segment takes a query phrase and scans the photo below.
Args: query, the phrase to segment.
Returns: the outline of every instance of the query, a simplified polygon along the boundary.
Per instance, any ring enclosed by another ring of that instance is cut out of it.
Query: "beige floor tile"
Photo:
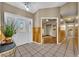
[[[44,57],[53,57],[53,54],[52,54],[48,52],[44,54]]]
[[[25,53],[27,54],[22,54],[22,57],[31,57],[33,56],[29,53]]]
[[[51,49],[47,47],[46,47],[41,50],[43,50],[47,51]]]
[[[37,48],[33,48],[37,51],[39,51],[43,49],[45,47],[41,46]]]
[[[31,56],[36,57],[63,57],[65,55],[66,58],[66,56],[69,57],[73,57],[74,56],[72,51],[73,51],[72,47],[69,47],[66,52],[66,54],[65,54],[66,46],[64,44],[60,45],[59,43],[59,45],[55,44],[44,44],[40,45],[42,44],[30,43],[26,43],[28,44],[25,44],[21,46],[17,47],[18,48],[16,52],[16,57],[20,56],[27,57],[33,57]],[[19,51],[18,52],[18,50],[19,50]],[[20,52],[20,53],[19,54],[19,52]]]
[[[75,54],[71,51],[66,51],[66,52],[65,56],[70,57],[68,56],[73,57],[74,55]]]
[[[19,49],[16,49],[15,56],[17,57],[21,57],[21,55],[18,50]]]
[[[55,51],[47,51],[53,55],[55,54]]]
[[[25,50],[27,51],[20,51],[21,55],[24,54],[29,53],[29,51]]]
[[[26,54],[24,53],[29,53],[28,49],[27,49],[23,46],[19,47],[18,48],[19,52],[20,50],[21,55]],[[29,47],[29,49],[30,49],[30,48]]]
[[[32,56],[34,57],[42,57],[42,54],[38,53],[37,53]]]
[[[17,47],[19,51],[26,51],[24,47],[22,46],[18,47]]]
[[[59,57],[63,57],[65,55],[63,54],[58,52],[53,56]]]
[[[55,52],[59,49],[52,47],[54,48],[49,49],[50,52],[54,51]]]
[[[60,47],[59,50],[63,50],[63,51],[67,49],[64,47]]]
[[[72,54],[66,54],[65,57],[74,57],[74,55]]]
[[[40,54],[44,54],[48,51],[43,49],[39,51]]]
[[[33,55],[38,52],[34,50],[30,51],[29,52]]]
[[[65,50],[61,50],[60,48],[57,52],[64,54],[65,52]]]

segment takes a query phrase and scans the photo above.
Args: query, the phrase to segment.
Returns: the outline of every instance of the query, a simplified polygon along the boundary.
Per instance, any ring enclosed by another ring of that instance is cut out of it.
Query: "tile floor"
[[[16,54],[15,52],[16,55],[14,56],[19,57],[74,57],[73,51],[72,47],[69,47],[66,51],[66,46],[63,44],[40,44],[32,43],[28,43],[23,45],[22,45],[16,48]]]

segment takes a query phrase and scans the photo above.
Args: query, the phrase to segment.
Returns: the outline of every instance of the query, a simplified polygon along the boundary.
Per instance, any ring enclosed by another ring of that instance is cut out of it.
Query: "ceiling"
[[[55,7],[59,7],[67,3],[65,2],[31,2],[31,9],[27,12],[29,12],[33,13],[40,9],[47,8]],[[19,8],[22,9],[26,10],[25,6],[23,2],[5,2],[11,5]]]

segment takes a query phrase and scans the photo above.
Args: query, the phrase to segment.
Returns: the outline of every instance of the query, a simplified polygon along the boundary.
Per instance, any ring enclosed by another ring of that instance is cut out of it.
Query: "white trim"
[[[78,57],[79,55],[79,17],[78,19]]]
[[[43,44],[42,33],[42,17],[41,20],[41,44]]]
[[[43,43],[42,34],[42,19],[57,19],[57,45],[59,43],[58,40],[58,23],[59,25],[58,21],[58,17],[41,17],[41,45]]]
[[[34,41],[33,41],[33,43],[40,44],[42,44]]]
[[[59,17],[41,17],[41,21],[43,19],[57,19]]]
[[[57,44],[59,44],[58,40],[59,36],[58,38],[59,32],[58,34],[59,30],[58,29],[59,25],[59,21],[57,17]]]

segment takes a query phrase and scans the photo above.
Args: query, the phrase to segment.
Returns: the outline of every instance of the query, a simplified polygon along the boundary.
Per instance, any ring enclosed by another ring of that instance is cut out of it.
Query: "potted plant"
[[[12,37],[16,32],[15,26],[13,22],[11,24],[7,23],[5,26],[4,30],[3,31],[5,38],[4,42],[5,41],[7,43],[11,43],[12,41]]]

